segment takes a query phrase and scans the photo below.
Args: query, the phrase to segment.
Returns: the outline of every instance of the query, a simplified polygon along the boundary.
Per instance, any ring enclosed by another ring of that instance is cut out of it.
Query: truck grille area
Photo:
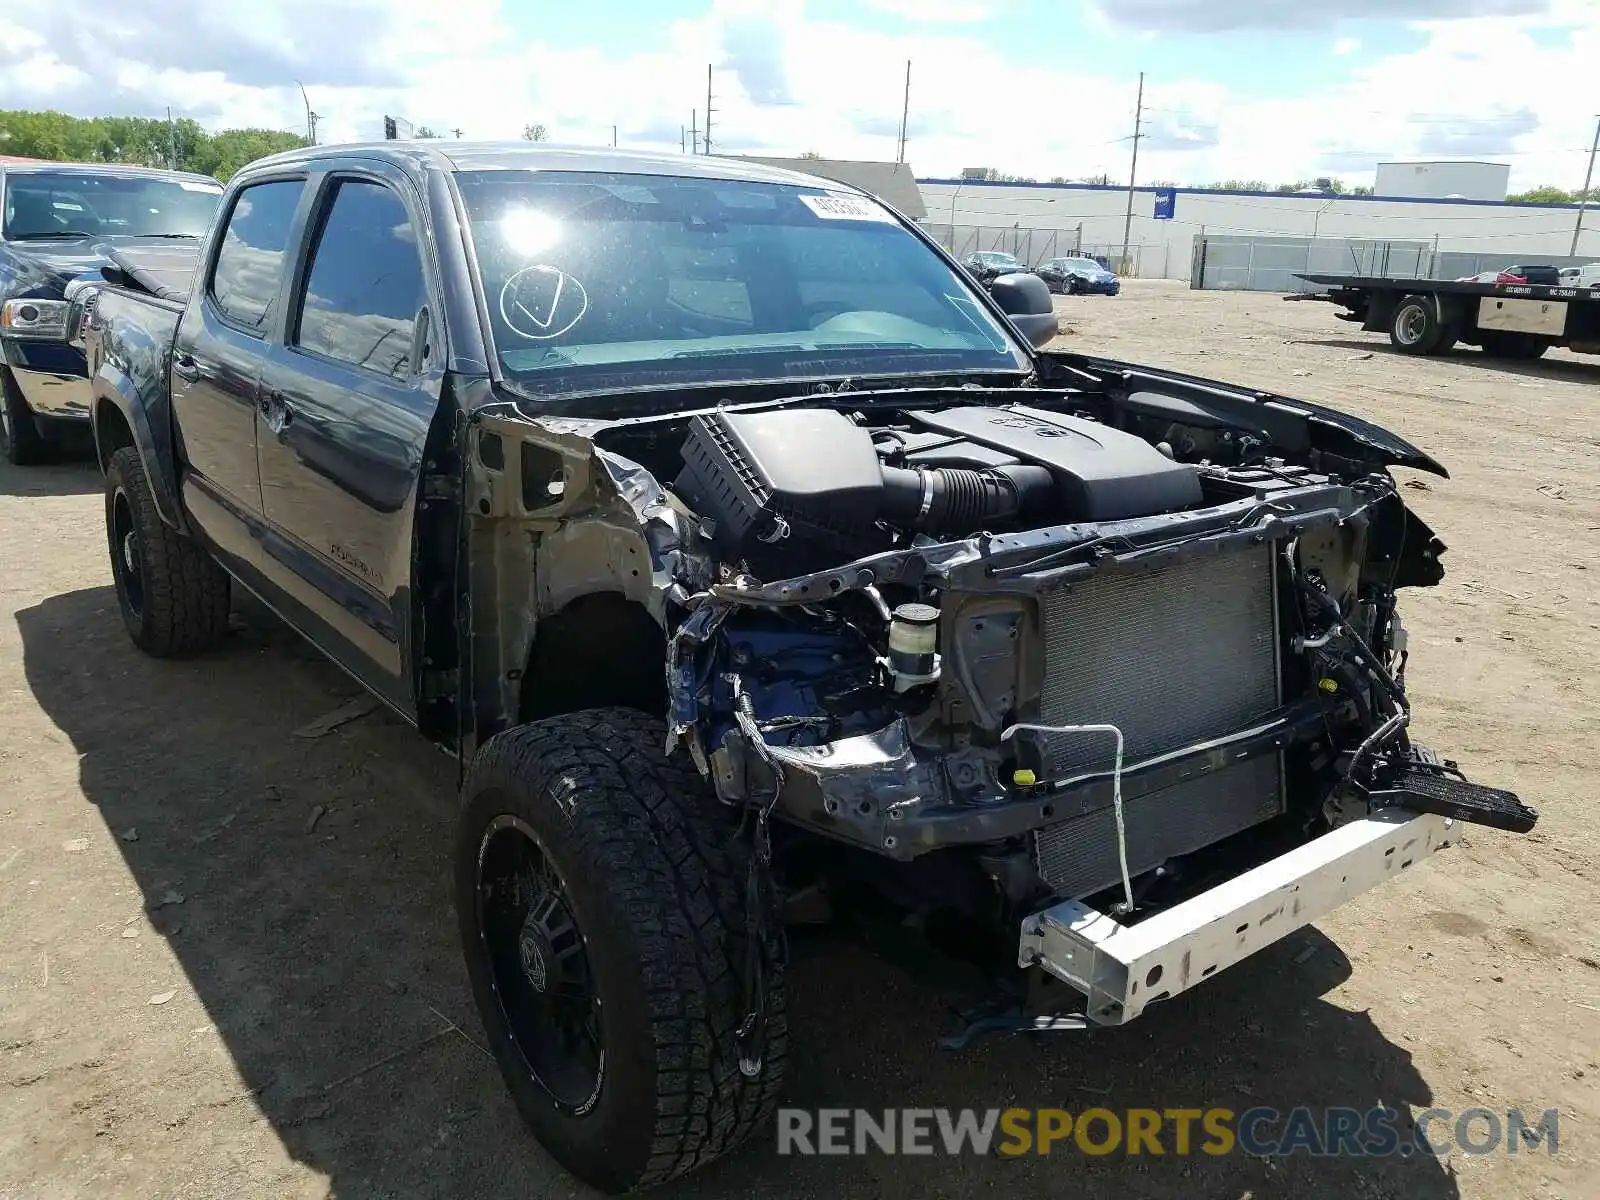
[[[1274,545],[1264,544],[1217,555],[1202,555],[1102,574],[1041,597],[1045,651],[1041,722],[1050,725],[1113,724],[1124,733],[1124,765],[1249,726],[1281,703],[1273,573]],[[1135,874],[1234,834],[1284,811],[1279,756],[1267,755],[1195,777],[1126,804],[1129,868]],[[1113,812],[1109,805],[1036,833],[1035,853],[1042,880],[1059,895],[1082,897],[1119,879]],[[1109,734],[1066,734],[1040,739],[1046,778],[1057,780],[1084,772],[1111,771],[1115,741]]]

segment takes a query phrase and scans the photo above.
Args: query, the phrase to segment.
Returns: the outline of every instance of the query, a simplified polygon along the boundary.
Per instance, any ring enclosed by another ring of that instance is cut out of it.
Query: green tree
[[[1513,194],[1507,197],[1508,202],[1526,204],[1570,204],[1579,202],[1579,194],[1550,185],[1543,185],[1521,193]],[[1600,193],[1600,189],[1593,189],[1588,197],[1593,201]]]
[[[543,123],[532,123],[524,126],[522,138],[531,142],[544,142],[549,140],[548,128]]]
[[[1267,181],[1256,179],[1230,179],[1201,185],[1201,190],[1222,191],[1249,191],[1264,192],[1272,190]]]
[[[1350,194],[1360,196],[1369,196],[1374,194],[1373,187],[1366,185],[1357,185],[1350,189]]]
[[[820,161],[823,157],[820,153],[813,150],[808,150],[799,154],[798,158],[801,160],[812,161]]]
[[[419,139],[431,139],[439,137],[429,126],[423,125],[416,129],[415,136]]]
[[[1318,191],[1327,194],[1343,194],[1345,190],[1344,184],[1337,177],[1318,177],[1309,185]]]
[[[212,135],[189,117],[173,120],[131,117],[80,118],[57,112],[0,111],[0,153],[65,161],[121,163],[188,170],[211,175],[225,181],[243,165],[265,155],[304,145],[304,139],[293,133],[262,129],[228,130]]]

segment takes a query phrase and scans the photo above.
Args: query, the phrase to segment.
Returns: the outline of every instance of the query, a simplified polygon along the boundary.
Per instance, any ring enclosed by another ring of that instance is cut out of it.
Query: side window
[[[261,183],[242,189],[234,204],[212,277],[211,296],[227,318],[254,330],[265,326],[279,287],[295,213],[304,185],[302,180]]]
[[[412,346],[415,318],[425,302],[425,287],[417,236],[401,198],[385,186],[361,180],[338,181],[317,237],[302,299],[296,344],[320,355],[404,380],[413,372]]]

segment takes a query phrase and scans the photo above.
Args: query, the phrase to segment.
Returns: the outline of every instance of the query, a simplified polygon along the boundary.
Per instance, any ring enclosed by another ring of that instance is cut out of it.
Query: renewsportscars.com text
[[[1464,1110],[1427,1109],[1408,1120],[1398,1109],[1337,1107],[1282,1110],[1259,1107],[1237,1112],[1227,1108],[1089,1109],[1076,1113],[1056,1108],[965,1109],[915,1108],[892,1110],[781,1108],[777,1114],[778,1153],[790,1155],[1043,1155],[1053,1153],[1222,1156],[1238,1153],[1259,1157],[1284,1157],[1299,1153],[1319,1157],[1439,1156],[1453,1150],[1469,1154],[1558,1153],[1557,1109],[1547,1109],[1535,1117],[1514,1109],[1501,1114],[1482,1107]]]

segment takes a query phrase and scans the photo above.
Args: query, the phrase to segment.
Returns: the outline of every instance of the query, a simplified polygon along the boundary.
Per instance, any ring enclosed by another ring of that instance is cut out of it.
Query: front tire
[[[18,386],[9,371],[0,368],[0,454],[12,465],[32,465],[44,461],[48,456],[51,444],[39,433],[34,415],[27,405]]]
[[[201,545],[165,523],[157,511],[143,464],[135,447],[123,447],[112,454],[106,470],[106,516],[108,544],[121,616],[132,640],[143,652],[162,659],[197,653],[215,644],[227,631],[230,606],[230,579]]]
[[[761,925],[754,952],[746,936],[748,859],[735,842],[734,823],[690,766],[664,758],[662,723],[634,710],[600,708],[505,730],[482,747],[467,774],[455,853],[455,894],[464,954],[480,1016],[512,1099],[537,1139],[564,1167],[586,1183],[612,1193],[663,1183],[705,1164],[733,1148],[768,1120],[778,1098],[786,1051],[781,916],[769,886],[758,887]],[[757,1037],[741,1041],[751,963],[765,1024]]]

